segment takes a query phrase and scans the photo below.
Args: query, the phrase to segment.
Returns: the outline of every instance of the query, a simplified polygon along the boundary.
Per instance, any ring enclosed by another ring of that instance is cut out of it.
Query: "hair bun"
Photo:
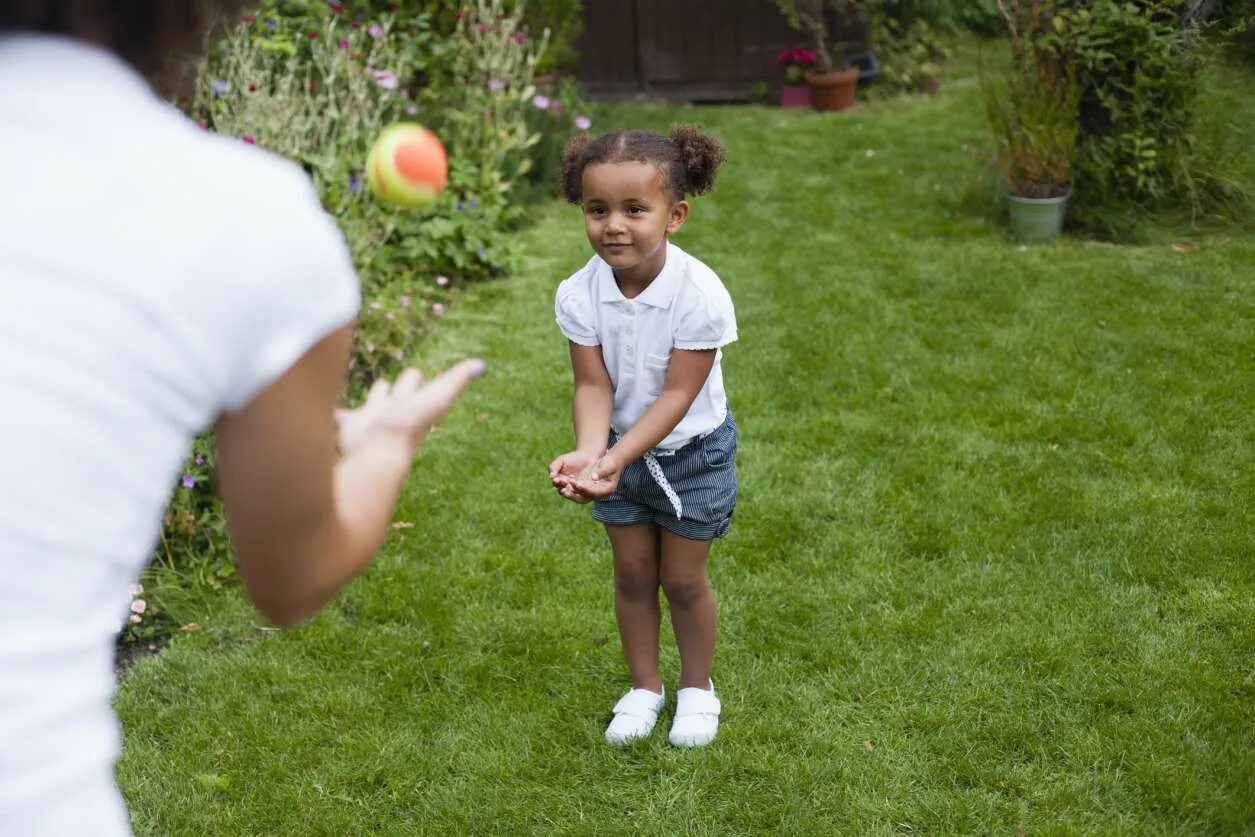
[[[702,132],[696,125],[688,124],[674,125],[669,133],[669,138],[679,151],[680,159],[684,168],[686,194],[702,194],[710,190],[714,183],[716,171],[725,159],[724,149],[719,141],[711,135]]]

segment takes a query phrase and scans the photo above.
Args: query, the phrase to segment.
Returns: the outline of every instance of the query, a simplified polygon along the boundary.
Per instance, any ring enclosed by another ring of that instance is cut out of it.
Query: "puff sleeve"
[[[737,329],[734,308],[730,297],[721,284],[704,286],[692,285],[678,299],[680,307],[675,316],[674,337],[674,346],[679,349],[696,350],[717,349],[737,340]]]
[[[587,285],[580,273],[562,282],[555,295],[555,317],[560,330],[571,341],[582,346],[599,346],[600,342]]]

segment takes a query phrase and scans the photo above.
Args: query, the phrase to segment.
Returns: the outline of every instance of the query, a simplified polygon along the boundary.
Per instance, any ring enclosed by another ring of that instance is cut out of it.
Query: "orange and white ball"
[[[448,165],[446,151],[438,136],[417,123],[402,123],[390,127],[382,133],[372,148],[367,161],[367,177],[372,192],[381,202],[404,207],[422,207],[432,202],[445,188],[448,178]]]

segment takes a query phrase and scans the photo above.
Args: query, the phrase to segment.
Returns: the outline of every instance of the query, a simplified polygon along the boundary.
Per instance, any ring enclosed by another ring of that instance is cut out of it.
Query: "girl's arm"
[[[604,455],[613,408],[613,389],[599,346],[587,347],[570,341],[570,352],[575,382],[572,411],[576,437],[576,448],[558,457],[549,464],[549,477],[555,488],[565,497],[577,502],[587,502],[589,498],[582,496],[572,485],[572,481],[586,473]]]
[[[574,378],[574,390],[572,410],[576,437],[576,450],[591,455],[594,460],[605,452],[613,408],[613,389],[600,346],[583,346],[570,341],[570,352]]]
[[[717,350],[685,350],[677,349],[672,352],[662,391],[658,398],[608,452],[599,464],[597,476],[604,480],[610,473],[618,474],[629,464],[660,443],[683,419],[710,374],[713,367]]]

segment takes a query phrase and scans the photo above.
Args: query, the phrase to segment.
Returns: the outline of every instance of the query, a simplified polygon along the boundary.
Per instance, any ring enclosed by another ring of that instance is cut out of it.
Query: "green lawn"
[[[472,352],[487,358],[490,370],[427,445],[396,517],[403,522],[378,563],[314,624],[285,635],[264,631],[236,593],[220,597],[194,616],[205,626],[127,674],[117,703],[127,740],[119,775],[140,834],[649,834],[1252,833],[1255,814],[1255,236],[1231,230],[1188,236],[1196,252],[1174,252],[1168,230],[1140,248],[1077,241],[1025,251],[1006,240],[997,221],[976,210],[984,130],[974,77],[950,77],[938,99],[909,98],[834,116],[753,108],[613,109],[597,128],[697,120],[727,141],[730,163],[677,241],[719,271],[736,301],[742,341],[726,350],[725,375],[741,432],[742,495],[731,536],[715,546],[711,568],[722,611],[715,675],[725,705],[720,735],[706,751],[676,751],[665,742],[670,706],[651,740],[624,751],[606,747],[600,734],[627,682],[615,631],[608,545],[586,509],[560,501],[546,481],[546,463],[569,445],[569,372],[565,345],[552,320],[552,290],[588,257],[577,211],[555,204],[537,209],[525,267],[515,279],[468,291],[415,359],[430,368]],[[1241,124],[1255,124],[1255,105],[1234,82],[1214,97]],[[663,675],[672,689],[679,665],[668,647]]]

